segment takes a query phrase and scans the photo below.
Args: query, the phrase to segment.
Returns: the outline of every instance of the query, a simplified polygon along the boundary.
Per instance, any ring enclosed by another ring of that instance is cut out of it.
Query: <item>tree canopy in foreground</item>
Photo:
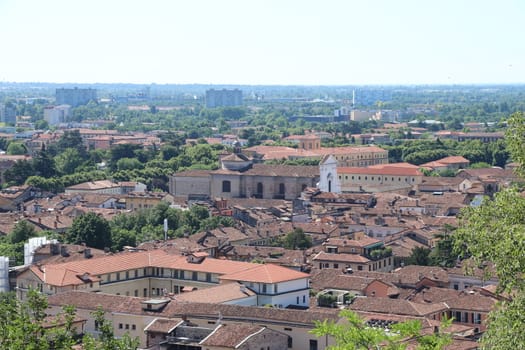
[[[509,296],[511,300],[504,300],[498,303],[495,310],[489,314],[488,323],[488,329],[482,338],[482,349],[521,349],[525,347],[525,289],[525,198],[516,187],[510,187],[495,194],[493,199],[486,198],[479,207],[469,207],[462,210],[460,217],[460,224],[455,236],[455,252],[469,258],[473,263],[473,267],[483,267],[487,272],[487,277],[494,274],[499,280],[499,291]],[[509,121],[509,128],[506,134],[507,147],[514,161],[518,163],[519,167],[517,171],[518,175],[525,176],[525,116],[521,111],[512,115]]]

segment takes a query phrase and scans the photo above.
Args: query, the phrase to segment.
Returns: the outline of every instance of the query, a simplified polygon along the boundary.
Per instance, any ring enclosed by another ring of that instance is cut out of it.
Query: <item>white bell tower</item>
[[[341,187],[337,172],[337,161],[334,156],[328,155],[323,157],[319,164],[320,168],[320,180],[318,186],[320,190],[324,192],[341,193]]]

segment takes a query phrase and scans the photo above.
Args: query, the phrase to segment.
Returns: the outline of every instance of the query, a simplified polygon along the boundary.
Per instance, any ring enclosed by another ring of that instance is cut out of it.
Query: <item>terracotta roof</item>
[[[315,290],[334,289],[338,289],[352,291],[364,291],[367,287],[375,279],[347,274],[343,274],[340,270],[330,269],[321,269],[312,274],[311,281],[311,287]]]
[[[382,242],[380,240],[370,237],[366,235],[358,239],[331,238],[328,239],[322,244],[326,246],[351,247],[361,247],[365,248],[372,245],[375,245]]]
[[[12,155],[0,154],[0,162],[5,161],[14,161],[25,160],[29,160],[33,159],[29,156],[27,155]]]
[[[251,264],[256,266],[243,271],[224,275],[219,278],[222,280],[232,280],[246,282],[266,283],[270,284],[300,279],[309,278],[308,274],[274,264]]]
[[[251,297],[257,294],[240,284],[235,282],[233,283],[224,283],[217,286],[195,290],[187,293],[178,294],[174,297],[177,301],[192,302],[198,302],[205,301],[209,303],[224,303]]]
[[[250,338],[255,335],[267,329],[266,327],[248,324],[229,324],[227,325],[221,324],[207,337],[200,342],[199,345],[230,348],[237,348]]]
[[[468,169],[463,169],[457,174],[463,174],[469,177],[476,177],[482,179],[508,178],[515,178],[516,176],[512,169],[503,169],[495,167],[490,168]]]
[[[79,184],[67,187],[66,189],[77,190],[95,190],[102,189],[119,187],[119,185],[109,180],[101,180],[97,181],[94,181],[86,182]]]
[[[358,254],[334,253],[319,252],[312,260],[315,261],[330,261],[342,263],[356,263],[365,264],[369,262],[370,260]]]
[[[424,288],[420,291],[413,294],[410,298],[411,301],[421,303],[431,303],[446,302],[450,309],[483,312],[487,313],[491,311],[498,299],[482,295],[476,290],[469,290],[461,291],[445,288],[432,287],[430,288]]]
[[[254,164],[251,168],[243,172],[242,171],[243,176],[269,176],[271,177],[276,176],[299,177],[319,177],[319,166],[304,166],[282,165]],[[230,170],[222,169],[218,169],[220,170],[211,171],[210,174],[239,174],[239,172]]]
[[[379,297],[370,298],[358,297],[349,306],[350,310],[359,311],[375,312],[379,313],[400,315],[419,316],[429,316],[435,313],[448,310],[447,306],[443,303],[426,304],[422,304],[404,300]]]
[[[144,332],[152,332],[157,333],[168,334],[172,332],[182,321],[182,319],[174,318],[176,319],[156,318],[149,324],[144,328]]]
[[[428,176],[424,176],[421,185],[444,185],[455,186],[459,185],[462,181],[466,180],[465,179],[457,177],[446,177]]]
[[[183,171],[173,174],[173,176],[178,177],[205,177],[210,176],[210,170],[186,170],[188,171]]]
[[[407,257],[411,256],[413,249],[417,247],[422,248],[428,248],[428,246],[413,239],[407,236],[402,236],[385,244],[385,246],[392,248],[393,256],[398,257]]]
[[[461,156],[450,156],[440,159],[438,159],[437,162],[444,164],[456,164],[469,163],[471,162],[467,159]]]
[[[377,164],[368,166],[368,168],[377,169],[397,168],[415,169],[419,169],[419,166],[406,162],[397,162],[397,163]]]
[[[255,152],[264,155],[263,159],[269,160],[270,159],[281,159],[291,157],[317,157],[321,158],[325,155],[334,155],[357,154],[373,152],[380,153],[387,153],[387,151],[379,147],[375,146],[351,147],[353,146],[335,147],[324,147],[317,149],[307,150],[281,146],[266,146],[262,145],[247,148],[246,151],[251,152]]]
[[[140,315],[144,314],[167,318],[177,318],[184,315],[190,317],[216,317],[220,313],[225,320],[251,320],[258,322],[268,320],[276,322],[293,323],[304,325],[312,325],[317,320],[338,320],[339,309],[328,309],[321,312],[306,310],[294,310],[262,307],[219,304],[182,302],[170,301],[161,312],[154,312],[143,310],[143,298],[77,291],[69,291],[63,293],[55,294],[48,297],[49,305],[60,306],[73,305],[80,309],[95,310],[100,306],[105,312],[116,312]]]
[[[375,168],[369,167],[365,168],[357,167],[337,167],[338,174],[348,174],[371,175],[383,175],[406,176],[420,176],[424,175],[416,168],[402,167],[391,167]]]
[[[448,274],[444,268],[433,266],[425,266],[409,265],[398,269],[394,272],[400,277],[404,284],[414,284],[414,285],[424,277],[434,281],[440,281],[446,283],[449,281]]]
[[[68,256],[62,256],[59,250],[58,254],[52,254],[51,248],[51,244],[46,244],[36,249],[34,253],[34,260],[41,264],[53,264],[62,263],[75,260],[85,260],[85,250],[89,248],[90,252],[91,258],[95,256],[104,256],[107,254],[102,250],[94,248],[90,248],[82,245],[66,244],[62,243],[58,249],[64,249],[64,246],[67,250]]]
[[[52,265],[45,265],[40,268],[42,272],[39,276],[43,279],[43,271],[53,271],[53,275],[46,273],[46,283],[59,286],[83,283],[75,275],[87,273],[94,276],[115,272],[141,268],[152,266],[190,271],[195,271],[222,274],[231,274],[259,267],[259,265],[250,263],[208,258],[203,259],[201,263],[192,263],[188,262],[186,256],[168,254],[164,250],[157,249],[157,250],[138,252],[126,252],[113,255]],[[277,279],[282,278],[285,274],[275,269]],[[40,270],[35,265],[32,269]]]
[[[317,135],[315,134],[306,134],[304,135],[291,135],[284,138],[284,139],[289,140],[294,140],[311,139],[317,139],[321,138]]]

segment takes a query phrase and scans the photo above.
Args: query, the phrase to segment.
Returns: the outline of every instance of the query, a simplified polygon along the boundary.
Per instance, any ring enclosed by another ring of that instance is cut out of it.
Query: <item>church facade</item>
[[[218,197],[227,198],[254,198],[291,200],[297,198],[306,187],[315,187],[319,180],[319,166],[297,166],[254,164],[249,169],[242,171],[223,169],[206,172],[199,170],[173,174],[170,178],[170,193],[175,196],[200,196],[212,198]]]
[[[301,192],[307,187],[316,187],[319,180],[319,166],[311,166],[272,165],[262,164],[253,164],[252,160],[240,152],[240,148],[235,147],[234,153],[221,159],[221,169],[210,171],[199,170],[176,173],[170,176],[170,193],[175,196],[191,197],[226,198],[252,198],[292,200],[300,196]]]

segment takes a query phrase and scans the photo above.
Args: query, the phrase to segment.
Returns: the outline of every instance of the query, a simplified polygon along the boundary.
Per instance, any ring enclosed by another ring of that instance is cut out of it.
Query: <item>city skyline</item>
[[[411,84],[525,84],[525,45],[520,38],[520,21],[525,11],[525,3],[518,1],[502,1],[496,6],[490,1],[427,1],[423,6],[418,1],[329,1],[322,4],[314,1],[212,1],[200,0],[189,2],[159,0],[147,3],[136,1],[64,1],[6,0],[0,2],[0,31],[3,35],[3,54],[0,58],[0,82],[120,83],[270,85],[388,85]]]

